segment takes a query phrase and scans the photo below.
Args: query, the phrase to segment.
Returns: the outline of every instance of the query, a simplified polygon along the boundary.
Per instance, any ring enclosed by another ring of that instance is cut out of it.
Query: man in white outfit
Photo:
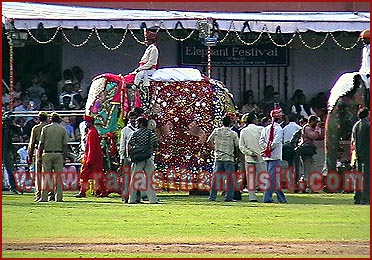
[[[131,110],[128,114],[128,122],[126,126],[121,130],[121,135],[119,145],[120,164],[123,170],[122,176],[123,180],[123,184],[122,199],[124,203],[127,203],[129,198],[129,191],[130,175],[130,171],[131,163],[127,156],[127,152],[126,150],[127,144],[134,131],[138,130],[135,126],[135,121],[136,123],[137,116],[136,112],[132,111]],[[137,195],[137,201],[141,200],[140,199],[139,195]],[[123,167],[127,167],[126,169]]]
[[[370,30],[365,30],[361,32],[360,37],[362,40],[364,44],[364,46],[362,50],[362,57],[361,66],[359,70],[359,72],[367,88],[369,89],[370,85]]]
[[[258,174],[261,172],[266,171],[266,165],[261,155],[262,150],[259,144],[260,135],[263,127],[257,125],[257,117],[253,111],[244,115],[243,118],[246,117],[246,122],[247,126],[242,129],[240,133],[239,146],[240,150],[245,156],[246,177],[247,181],[247,186],[249,193],[249,198],[250,202],[257,202],[256,190]]]
[[[154,72],[157,67],[159,54],[159,51],[156,45],[156,43],[158,39],[157,33],[149,31],[146,34],[145,39],[145,43],[147,47],[140,61],[139,62],[139,66],[131,73],[136,74],[134,80],[134,87],[137,88],[140,84],[142,80],[144,87],[149,87],[150,85],[148,77]]]
[[[288,167],[294,167],[295,173],[295,180],[288,180],[290,184],[291,182],[297,183],[299,176],[300,161],[299,157],[294,150],[294,148],[295,148],[291,142],[292,138],[296,132],[302,129],[302,128],[303,127],[296,123],[297,119],[297,115],[292,113],[291,112],[288,116],[289,123],[283,128],[283,142],[282,159],[288,162]]]

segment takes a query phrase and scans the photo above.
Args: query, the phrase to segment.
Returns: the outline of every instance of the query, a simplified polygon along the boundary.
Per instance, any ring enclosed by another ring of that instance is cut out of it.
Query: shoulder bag
[[[152,150],[151,145],[147,144],[146,145],[134,146],[129,156],[130,156],[131,162],[139,162],[144,161],[152,157]],[[150,132],[148,135],[148,141],[150,141]]]

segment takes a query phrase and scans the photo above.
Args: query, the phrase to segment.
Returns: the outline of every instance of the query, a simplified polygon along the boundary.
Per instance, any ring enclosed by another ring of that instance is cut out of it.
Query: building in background
[[[8,84],[10,56],[14,59],[13,65],[14,81],[21,80],[27,86],[30,77],[41,68],[45,70],[53,68],[54,76],[62,79],[62,70],[78,66],[84,71],[83,85],[87,85],[94,76],[106,72],[126,74],[137,67],[138,58],[144,50],[143,39],[143,29],[158,26],[160,38],[160,66],[195,66],[205,73],[207,72],[207,61],[206,48],[201,43],[200,35],[206,27],[199,23],[207,20],[211,21],[211,33],[218,38],[217,46],[211,47],[212,57],[211,77],[223,81],[233,94],[237,103],[241,103],[243,95],[247,90],[253,90],[256,101],[263,99],[264,86],[271,85],[281,94],[283,101],[288,101],[296,89],[303,89],[309,100],[319,92],[328,92],[340,74],[349,71],[358,71],[362,45],[358,38],[359,32],[370,27],[369,2],[314,3],[308,2],[283,3],[241,2],[228,3],[216,2],[186,4],[188,2],[112,2],[106,3],[90,2],[74,3],[61,2],[60,5],[35,3],[3,3],[3,78]],[[18,39],[11,56],[7,36],[13,23]],[[55,89],[51,81],[50,92]]]

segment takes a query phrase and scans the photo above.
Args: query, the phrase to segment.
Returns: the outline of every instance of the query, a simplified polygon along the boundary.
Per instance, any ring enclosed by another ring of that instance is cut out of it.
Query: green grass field
[[[2,240],[3,244],[2,257],[46,257],[50,258],[65,257],[224,257],[338,257],[369,257],[370,225],[370,206],[353,205],[353,194],[294,194],[286,193],[288,204],[249,203],[247,194],[243,194],[243,200],[238,202],[223,202],[220,194],[217,202],[209,202],[206,196],[190,196],[184,192],[160,193],[159,197],[163,204],[123,204],[118,194],[112,194],[107,198],[90,197],[78,199],[73,197],[73,193],[64,193],[64,203],[33,203],[33,194],[9,195],[4,192],[2,198]],[[363,252],[359,247],[360,243],[365,247]],[[279,250],[279,245],[289,248]],[[259,193],[259,202],[263,195]],[[322,250],[325,245],[330,248]],[[267,250],[266,245],[272,247]],[[191,248],[188,252],[185,248]]]

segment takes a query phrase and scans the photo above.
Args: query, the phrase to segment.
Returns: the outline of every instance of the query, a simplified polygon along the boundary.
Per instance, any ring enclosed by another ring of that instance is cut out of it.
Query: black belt
[[[52,151],[44,150],[44,153],[63,153],[63,151]]]

